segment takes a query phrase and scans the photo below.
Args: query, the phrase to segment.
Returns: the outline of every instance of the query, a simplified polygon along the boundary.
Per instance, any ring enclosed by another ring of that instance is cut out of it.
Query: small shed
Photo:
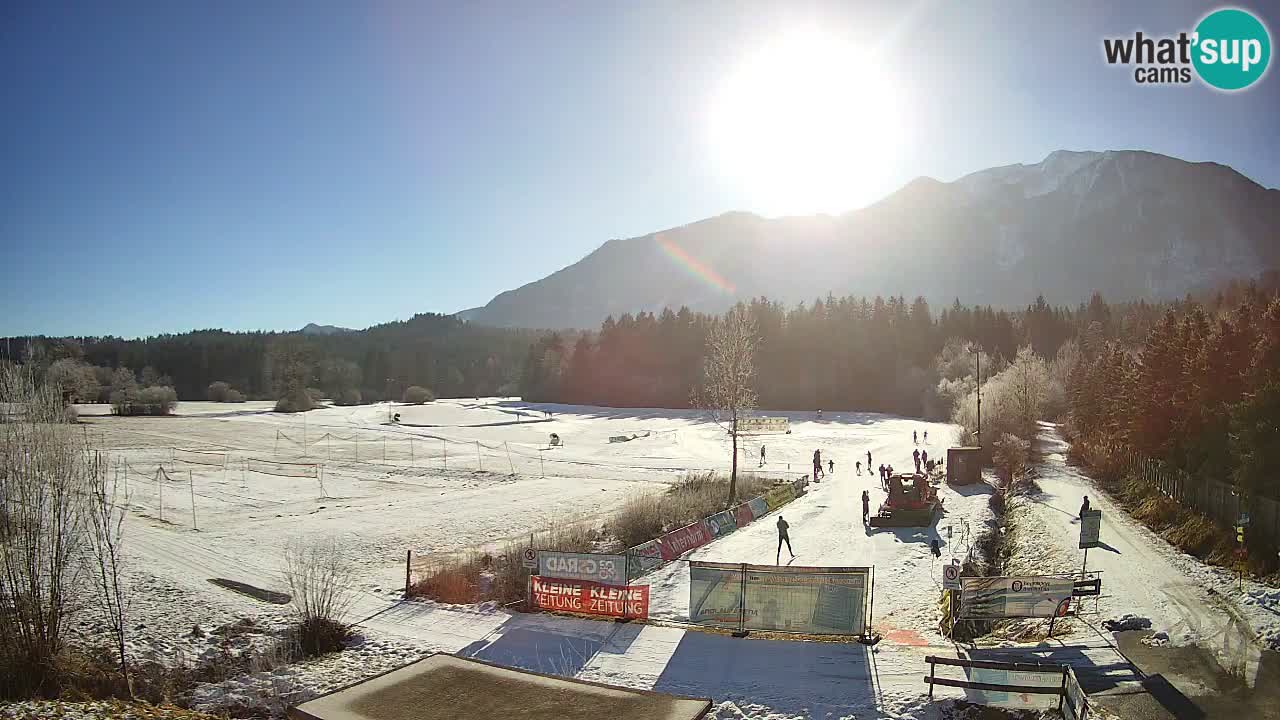
[[[697,720],[709,713],[711,701],[624,688],[531,672],[440,653],[322,696],[288,710],[290,720],[474,720],[500,718],[528,718],[532,720]]]
[[[981,481],[981,447],[953,447],[947,450],[946,474],[947,484],[964,485],[976,483]]]

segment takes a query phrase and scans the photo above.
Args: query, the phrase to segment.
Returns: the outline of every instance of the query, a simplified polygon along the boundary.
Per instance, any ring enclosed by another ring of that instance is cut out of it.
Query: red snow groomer
[[[878,513],[870,518],[870,526],[875,527],[914,527],[931,525],[942,506],[942,502],[924,474],[898,473],[889,477],[889,496],[881,506]]]

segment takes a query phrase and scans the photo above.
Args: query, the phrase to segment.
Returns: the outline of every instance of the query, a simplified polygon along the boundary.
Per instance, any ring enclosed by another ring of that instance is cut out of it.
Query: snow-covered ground
[[[866,413],[791,414],[792,433],[747,439],[745,469],[790,479],[808,472],[814,448],[836,462],[835,472],[803,498],[781,509],[791,522],[793,542],[803,564],[877,565],[875,628],[889,638],[875,652],[860,645],[736,639],[659,625],[637,626],[399,601],[404,552],[452,552],[523,535],[555,519],[604,515],[634,492],[661,489],[688,471],[725,467],[729,441],[723,430],[692,411],[606,409],[487,400],[320,409],[302,416],[272,414],[266,406],[182,403],[175,418],[117,418],[84,412],[88,433],[129,479],[130,518],[126,532],[134,596],[131,613],[133,650],[144,656],[198,658],[226,646],[220,629],[249,616],[266,637],[283,623],[285,610],[215,586],[208,579],[223,578],[281,590],[279,556],[289,539],[337,535],[361,566],[355,608],[363,639],[355,651],[265,672],[205,689],[198,696],[202,708],[296,700],[433,651],[449,651],[614,683],[714,697],[721,717],[845,716],[854,708],[878,708],[885,716],[922,717],[923,644],[936,641],[939,566],[928,551],[929,531],[896,529],[867,534],[860,522],[859,494],[871,490],[873,511],[883,497],[874,474],[853,472],[858,461],[911,466],[912,430],[921,433],[921,448],[940,458],[955,432],[950,426]],[[962,495],[944,489],[943,557],[963,552],[989,514],[985,488]],[[757,563],[772,562],[775,539],[771,518],[700,549],[696,557]],[[687,589],[672,585],[676,563],[654,578],[656,617],[687,613]],[[323,464],[323,477],[278,477],[256,469],[291,471],[254,460]],[[768,464],[757,469],[760,444],[767,445]],[[164,468],[170,480],[157,487],[156,466]],[[227,454],[225,468],[217,454],[182,453],[183,449]],[[551,432],[562,437],[562,447],[548,447]],[[400,424],[388,423],[391,412],[400,412]]]
[[[1055,427],[1043,422],[1040,437],[1044,458],[1037,470],[1038,495],[1016,501],[1013,516],[1018,544],[1015,560],[1021,570],[1040,569],[1045,572],[1079,572],[1084,566],[1084,551],[1079,549],[1079,509],[1086,494],[1093,509],[1102,510],[1101,547],[1089,550],[1087,570],[1100,572],[1103,595],[1096,601],[1097,612],[1070,623],[1067,638],[1086,639],[1105,631],[1102,623],[1128,615],[1149,619],[1153,631],[1166,634],[1170,645],[1197,645],[1213,653],[1222,667],[1245,678],[1251,686],[1257,673],[1262,646],[1273,647],[1280,634],[1280,591],[1246,581],[1242,592],[1235,577],[1223,569],[1211,567],[1184,553],[1129,516],[1078,469],[1066,464],[1066,445]],[[1083,604],[1088,611],[1096,605],[1087,599]]]

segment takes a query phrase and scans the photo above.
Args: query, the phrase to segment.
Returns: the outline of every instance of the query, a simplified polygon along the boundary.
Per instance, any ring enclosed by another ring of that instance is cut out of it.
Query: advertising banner
[[[647,619],[649,603],[649,586],[633,586],[611,585],[579,580],[531,576],[529,597],[533,606],[544,610],[588,614],[610,617]]]
[[[661,566],[666,561],[662,558],[660,546],[657,540],[650,540],[627,550],[629,579],[633,579]]]
[[[714,538],[709,531],[705,522],[699,521],[688,526],[670,532],[658,539],[661,555],[664,560],[673,560],[678,558],[686,552],[705,544]]]
[[[1101,510],[1085,510],[1080,517],[1080,528],[1079,549],[1099,547],[1100,543]]]
[[[1046,576],[1028,576],[1024,577],[996,577],[984,578],[962,577],[961,618],[973,618],[1051,617],[1065,614],[1073,595],[1074,583],[1072,579]]]
[[[791,484],[776,486],[763,496],[769,512],[795,499],[795,489]]]
[[[760,417],[741,418],[738,422],[737,430],[739,434],[779,433],[785,433],[789,431],[789,419],[785,417]]]
[[[721,537],[730,533],[737,529],[737,526],[733,514],[728,511],[722,511],[705,519],[704,521],[710,533],[716,538]]]
[[[820,634],[858,635],[864,633],[866,616],[865,610],[870,576],[870,568],[822,568],[792,567],[784,569],[748,565],[746,571],[745,594],[745,629]]]
[[[769,508],[763,495],[749,501],[749,505],[753,513],[754,519],[758,519],[768,513]]]
[[[740,528],[744,527],[754,521],[755,516],[749,503],[743,503],[734,510],[735,520],[736,527]]]
[[[626,556],[616,555],[585,553],[574,553],[540,550],[538,554],[538,574],[547,578],[574,579],[585,580],[609,584],[626,585]]]
[[[741,564],[728,564],[691,561],[689,571],[690,582],[689,613],[690,623],[718,627],[737,628],[741,620],[743,570]]]
[[[1059,691],[1064,675],[1061,670],[1031,671],[1021,671],[972,667],[965,669],[968,681],[1000,685],[1035,687],[1043,687]],[[1042,694],[1022,693],[965,688],[966,700],[973,703],[1012,709],[1055,709],[1059,706],[1060,696],[1058,692]]]

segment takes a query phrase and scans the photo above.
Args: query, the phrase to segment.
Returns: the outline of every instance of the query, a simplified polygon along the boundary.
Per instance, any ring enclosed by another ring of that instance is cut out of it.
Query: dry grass
[[[411,585],[410,595],[452,604],[467,604],[492,600],[502,604],[518,601],[524,597],[531,572],[522,565],[522,553],[528,547],[574,552],[598,552],[618,549],[616,543],[610,542],[599,530],[593,521],[569,520],[532,535],[528,540],[507,542],[495,553],[471,551],[461,556],[446,559],[425,573],[423,579]]]

